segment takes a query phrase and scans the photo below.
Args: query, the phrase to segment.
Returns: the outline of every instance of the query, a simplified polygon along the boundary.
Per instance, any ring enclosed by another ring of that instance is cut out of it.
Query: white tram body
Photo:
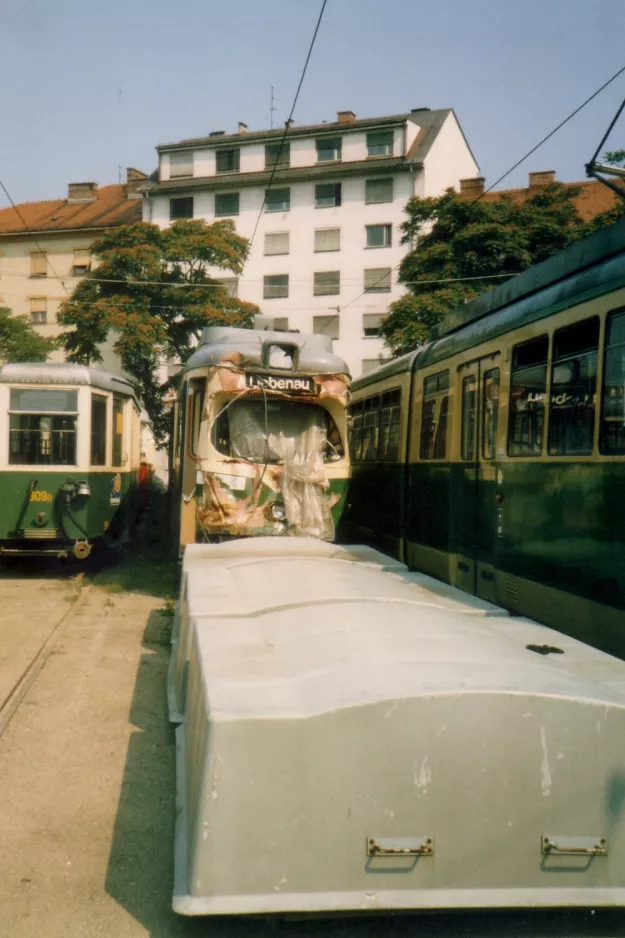
[[[169,692],[171,717],[179,722],[174,909],[184,915],[426,909],[625,906],[625,664],[599,651],[408,569],[370,548],[339,547],[309,539],[260,538],[187,548],[173,645]]]

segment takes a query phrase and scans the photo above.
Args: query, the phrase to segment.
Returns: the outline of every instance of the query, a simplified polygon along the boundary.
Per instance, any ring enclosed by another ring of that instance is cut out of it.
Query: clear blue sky
[[[0,21],[2,25],[0,177],[16,202],[63,197],[69,181],[117,182],[119,164],[152,171],[156,166],[154,145],[220,129],[234,132],[240,119],[252,130],[269,126],[270,86],[278,98],[275,120],[281,122],[287,117],[320,6],[315,0],[0,0]],[[295,115],[297,124],[332,120],[337,110],[352,109],[361,117],[396,113],[419,107],[454,107],[488,185],[625,63],[625,0],[414,0],[329,0]],[[507,180],[501,187],[526,185],[528,170],[554,169],[563,181],[584,179],[584,167],[625,94],[625,73]],[[610,141],[613,148],[625,146],[625,119],[621,119]]]

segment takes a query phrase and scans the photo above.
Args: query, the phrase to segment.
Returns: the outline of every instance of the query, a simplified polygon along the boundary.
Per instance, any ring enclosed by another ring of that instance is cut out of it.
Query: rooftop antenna
[[[270,110],[269,114],[270,124],[270,129],[273,129],[273,114],[277,109],[274,103],[277,100],[274,95],[274,86],[271,86],[270,101]]]

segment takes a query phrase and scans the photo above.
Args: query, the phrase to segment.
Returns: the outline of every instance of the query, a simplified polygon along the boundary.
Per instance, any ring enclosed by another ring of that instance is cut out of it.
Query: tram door
[[[460,366],[457,373],[457,390],[460,407],[460,431],[458,459],[452,470],[452,522],[454,529],[452,540],[455,544],[455,585],[486,600],[495,601],[495,558],[497,511],[497,452],[496,447],[499,410],[499,393],[501,369],[501,355],[497,353]]]

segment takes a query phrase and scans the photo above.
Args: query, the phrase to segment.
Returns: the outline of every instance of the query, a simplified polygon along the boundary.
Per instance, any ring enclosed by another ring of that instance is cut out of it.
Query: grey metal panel
[[[40,363],[16,363],[4,365],[0,370],[0,383],[23,384],[40,384],[87,385],[133,397],[135,397],[135,392],[130,382],[125,379],[97,369],[78,364],[42,362]]]
[[[501,616],[487,603],[481,616],[457,594],[436,591],[434,581],[410,579],[402,565],[375,555],[307,540],[278,538],[186,549],[188,681],[183,722],[177,731],[178,773],[174,909],[186,915],[373,909],[598,905],[625,905],[625,834],[618,795],[625,777],[625,663],[530,621]],[[531,642],[561,646],[563,654],[541,655],[526,649]],[[407,844],[430,844],[423,856],[402,856]],[[382,851],[373,857],[367,845],[372,839]],[[557,846],[579,852],[559,856]]]
[[[331,339],[324,335],[269,331],[228,327],[209,327],[204,329],[199,347],[186,363],[185,371],[195,368],[216,365],[229,353],[237,352],[243,357],[242,367],[262,367],[261,361],[263,349],[267,344],[287,344],[298,349],[298,373],[315,374],[349,374],[349,368],[343,359],[333,353]]]

